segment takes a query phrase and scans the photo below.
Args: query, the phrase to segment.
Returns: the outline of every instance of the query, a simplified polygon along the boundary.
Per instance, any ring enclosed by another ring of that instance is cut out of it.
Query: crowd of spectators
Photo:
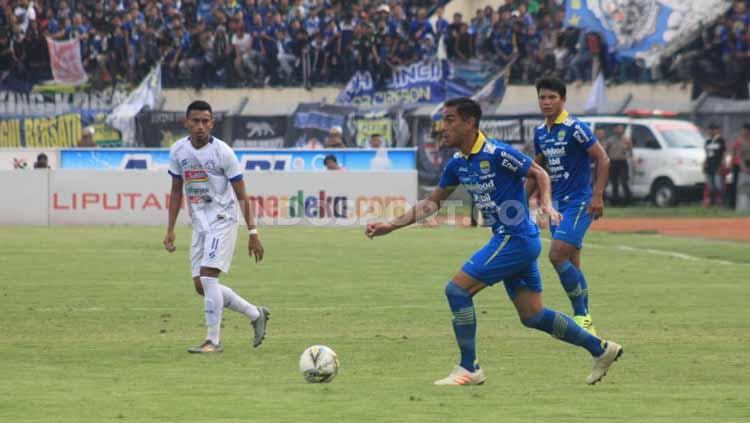
[[[689,79],[697,75],[722,80],[710,72],[748,75],[750,57],[750,14],[747,10],[747,0],[737,0],[731,11],[697,41],[698,57],[675,64],[670,60],[657,69],[646,69],[642,63],[617,57],[598,34],[566,26],[563,0],[498,0],[499,6],[478,9],[473,16],[444,16],[443,1],[409,0],[0,0],[0,74],[31,82],[51,78],[45,37],[61,40],[78,38],[84,67],[94,82],[104,84],[119,81],[137,83],[157,61],[163,60],[163,81],[166,86],[240,86],[344,84],[356,70],[370,70],[376,85],[383,85],[395,67],[445,54],[452,60],[480,59],[500,66],[511,65],[510,82],[529,83],[543,75],[554,75],[569,81],[590,81],[595,62],[612,81],[649,81],[655,78]],[[713,69],[699,67],[705,61],[722,65]]]
[[[704,29],[701,36],[679,56],[677,62],[679,70],[693,80],[693,98],[697,97],[701,92],[706,91],[718,96],[739,99],[746,99],[750,98],[748,87],[750,80],[750,20],[749,1],[742,0],[733,2],[732,7],[726,15],[721,17],[712,25]]]
[[[282,0],[0,0],[0,74],[23,80],[36,81],[50,78],[49,58],[45,38],[80,40],[83,65],[92,80],[101,82],[124,81],[136,84],[158,60],[163,60],[163,78],[165,85],[224,86],[304,85],[343,83],[357,70],[370,70],[380,82],[393,67],[434,55],[436,50],[434,34],[427,19],[432,7],[439,2],[418,0]]]

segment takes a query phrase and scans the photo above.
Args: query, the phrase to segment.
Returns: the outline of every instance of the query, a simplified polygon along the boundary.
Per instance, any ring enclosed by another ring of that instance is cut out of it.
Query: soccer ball
[[[339,361],[336,352],[329,347],[322,345],[313,345],[305,350],[300,357],[300,371],[307,382],[312,383],[330,383],[337,375],[339,368]]]

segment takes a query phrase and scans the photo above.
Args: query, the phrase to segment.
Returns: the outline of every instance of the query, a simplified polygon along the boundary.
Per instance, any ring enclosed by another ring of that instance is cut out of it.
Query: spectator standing
[[[610,179],[612,191],[612,201],[613,205],[629,205],[631,198],[631,193],[629,185],[629,162],[632,157],[632,143],[630,139],[625,136],[625,129],[624,125],[620,124],[614,128],[614,134],[606,140],[604,146],[607,154],[610,160]],[[624,199],[621,203],[619,191],[621,186],[623,189]]]
[[[706,187],[704,193],[704,205],[708,207],[722,205],[722,197],[724,190],[724,179],[723,166],[726,149],[726,144],[721,134],[720,126],[714,122],[709,125],[709,133],[710,137],[705,142],[706,159],[703,165],[703,170],[706,176]]]
[[[739,164],[739,169],[737,181],[737,190],[736,209],[740,211],[750,210],[750,138],[745,138],[739,142],[736,151],[737,157]]]
[[[734,208],[735,207],[739,209],[738,199],[740,188],[740,173],[742,169],[742,161],[740,157],[740,151],[743,145],[750,145],[750,122],[743,124],[741,133],[734,142],[734,146],[732,148],[732,185],[729,190],[729,207]]]

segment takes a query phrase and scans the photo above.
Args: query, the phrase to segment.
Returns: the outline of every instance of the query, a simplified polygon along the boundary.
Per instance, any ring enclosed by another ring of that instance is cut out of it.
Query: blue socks
[[[477,369],[476,362],[476,316],[473,301],[469,291],[457,285],[450,281],[446,286],[445,293],[452,312],[454,317],[452,323],[455,335],[461,354],[461,358],[460,365],[473,373]]]
[[[567,259],[565,262],[555,267],[560,279],[561,283],[569,298],[573,307],[574,315],[584,316],[589,314],[588,307],[588,286],[583,273]]]
[[[528,319],[521,321],[525,326],[543,331],[551,335],[568,343],[585,348],[595,357],[599,356],[604,353],[605,342],[602,340],[590,334],[582,328],[570,317],[562,313],[545,308],[542,311]]]

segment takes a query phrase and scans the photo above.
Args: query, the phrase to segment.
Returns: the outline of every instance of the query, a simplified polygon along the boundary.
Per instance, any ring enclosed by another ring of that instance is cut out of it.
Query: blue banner
[[[332,128],[336,127],[342,130],[343,143],[348,146],[353,146],[353,132],[349,122],[357,109],[351,106],[316,103],[301,103],[297,107],[286,130],[285,139],[285,146],[306,149],[322,148]]]
[[[672,40],[675,28],[670,28],[669,20],[673,10],[661,1],[650,0],[642,1],[614,2],[610,0],[567,0],[566,5],[566,25],[578,27],[584,30],[596,32],[602,35],[608,47],[615,49],[618,55],[629,57],[634,57],[639,53],[647,53],[656,46],[661,47]]]
[[[373,169],[373,161],[376,157],[377,150],[364,149],[360,150],[340,149],[310,150],[292,150],[288,149],[266,150],[235,149],[235,153],[242,167],[246,170],[295,171],[304,171],[325,170],[324,159],[327,155],[336,155],[338,163],[348,170],[355,171],[368,171]],[[98,169],[121,170],[135,169],[166,170],[169,164],[169,150],[165,149],[61,149],[60,154],[60,167],[64,169]],[[387,149],[388,170],[416,170],[416,150],[412,148]],[[382,157],[378,157],[377,169],[383,170]]]
[[[447,72],[447,63],[439,60],[424,62],[418,62],[408,66],[401,66],[394,69],[393,74],[384,90],[376,90],[372,76],[369,72],[357,72],[350,80],[347,85],[337,98],[337,103],[344,104],[369,105],[383,105],[429,103],[438,103],[446,100],[446,88],[445,84]]]

